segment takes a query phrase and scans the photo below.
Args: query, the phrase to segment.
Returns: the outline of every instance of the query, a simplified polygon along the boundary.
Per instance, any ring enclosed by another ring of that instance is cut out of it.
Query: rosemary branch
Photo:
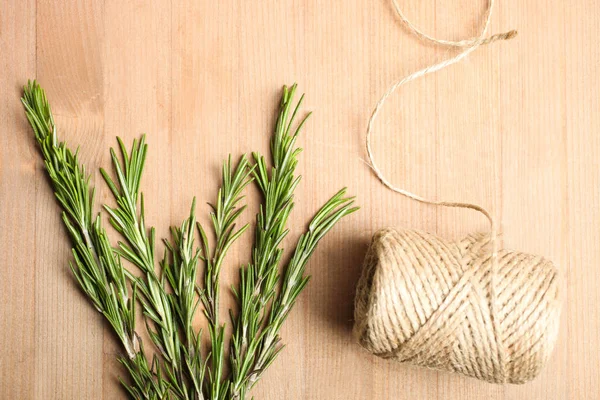
[[[147,149],[144,135],[139,142],[134,140],[129,155],[120,137],[118,141],[122,162],[119,159],[115,151],[111,149],[112,164],[117,176],[116,183],[104,169],[99,170],[117,202],[117,207],[103,206],[110,217],[110,222],[126,241],[118,243],[117,253],[136,267],[143,273],[141,278],[128,272],[128,276],[140,293],[139,299],[141,303],[149,336],[161,355],[163,361],[162,366],[171,391],[180,399],[194,399],[197,386],[200,391],[201,385],[197,382],[203,377],[196,377],[189,365],[202,365],[200,352],[191,351],[201,345],[195,341],[197,336],[193,334],[190,320],[181,326],[176,315],[177,306],[194,300],[187,297],[188,291],[184,289],[169,295],[167,282],[170,280],[158,276],[155,271],[155,227],[146,228],[144,210],[144,197],[139,190],[146,157]],[[178,242],[178,258],[193,264],[186,237]],[[185,232],[187,227],[194,218],[194,207],[192,206],[190,218],[184,222],[180,231]],[[194,271],[194,266],[179,264],[177,268],[183,270],[190,268]],[[188,380],[193,383],[192,388],[188,384]]]
[[[303,94],[291,113],[296,86],[284,87],[279,114],[270,147],[273,165],[269,173],[265,157],[254,152],[255,168],[253,174],[264,199],[256,219],[255,242],[252,252],[252,261],[247,267],[240,270],[240,285],[234,292],[239,304],[240,313],[234,319],[234,330],[231,349],[232,376],[231,399],[244,399],[247,393],[281,351],[279,332],[292,307],[309,280],[305,273],[306,265],[320,239],[343,217],[359,209],[352,206],[353,198],[344,198],[346,190],[342,189],[322,207],[309,225],[309,230],[299,238],[292,258],[285,266],[281,276],[279,266],[284,251],[280,244],[288,232],[286,225],[293,206],[293,194],[301,178],[294,175],[301,149],[295,146],[299,133],[310,113],[292,130],[295,118],[303,101]]]
[[[226,360],[224,354],[225,350],[224,339],[225,325],[219,323],[219,307],[220,289],[219,280],[221,268],[228,249],[248,228],[248,223],[236,231],[235,222],[247,206],[236,207],[243,198],[242,191],[252,180],[251,175],[252,169],[248,164],[246,157],[242,157],[234,171],[230,159],[222,166],[222,187],[218,192],[216,205],[211,205],[212,211],[210,215],[215,238],[215,248],[211,251],[206,232],[199,223],[197,225],[201,240],[205,263],[204,290],[201,294],[205,315],[208,321],[211,344],[212,359],[209,377],[210,399],[225,399],[228,394],[230,380],[223,380]]]
[[[271,143],[272,166],[268,168],[266,158],[254,152],[252,167],[245,156],[233,167],[230,157],[222,166],[222,184],[210,214],[214,242],[211,247],[207,233],[196,220],[194,198],[189,215],[178,228],[171,228],[171,241],[164,240],[165,250],[156,273],[155,228],[146,226],[143,195],[140,188],[147,151],[144,135],[128,150],[118,137],[118,153],[111,148],[111,159],[116,179],[104,170],[100,171],[116,202],[116,206],[104,206],[110,222],[123,239],[116,248],[112,247],[98,215],[93,217],[94,190],[89,183],[90,177],[73,152],[63,142],[59,142],[52,114],[44,92],[35,81],[25,86],[22,102],[38,143],[57,198],[63,209],[63,221],[72,240],[74,261],[70,265],[79,285],[98,311],[107,319],[122,344],[127,356],[120,359],[131,379],[123,384],[133,399],[242,400],[283,348],[279,334],[284,322],[309,279],[305,272],[308,261],[320,240],[343,217],[357,210],[344,188],[333,196],[317,213],[298,240],[290,259],[284,263],[281,244],[288,232],[287,222],[294,205],[294,192],[300,180],[295,171],[301,149],[296,147],[297,137],[308,115],[292,130],[303,96],[291,111],[296,86],[284,87],[279,116]],[[237,230],[236,221],[244,210],[242,190],[254,179],[264,199],[257,214],[251,262],[240,270],[240,283],[231,289],[239,305],[237,313],[230,310],[233,332],[229,342],[229,358],[225,353],[225,325],[219,317],[220,291],[220,274],[228,249],[248,228],[247,224]],[[140,303],[147,331],[157,351],[150,361],[147,357],[142,340],[136,331],[136,306]],[[194,319],[200,304],[208,323],[209,350],[205,358],[202,353],[202,330],[195,330]],[[133,274],[123,266],[122,258],[136,267],[140,274]],[[195,246],[194,229],[199,231],[199,247]],[[202,279],[198,279],[200,262],[204,265]]]
[[[136,387],[128,388],[129,392],[140,394],[135,398],[146,399],[164,398],[167,392],[165,383],[161,380],[154,380],[155,370],[147,361],[141,340],[136,332],[136,320],[135,315],[136,293],[135,286],[132,291],[128,284],[127,272],[122,265],[120,257],[112,248],[99,216],[93,217],[94,189],[89,184],[90,175],[86,173],[85,167],[78,162],[77,152],[73,153],[63,142],[59,142],[55,125],[51,110],[44,92],[36,82],[30,82],[25,86],[22,102],[44,159],[46,169],[58,200],[63,210],[62,218],[73,244],[74,262],[69,265],[80,287],[96,308],[109,322],[122,344],[128,358],[120,358],[128,370]]]

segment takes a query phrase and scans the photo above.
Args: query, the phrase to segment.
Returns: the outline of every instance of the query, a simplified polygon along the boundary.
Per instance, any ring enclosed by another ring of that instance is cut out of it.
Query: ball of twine
[[[493,267],[489,235],[473,234],[457,242],[449,242],[432,234],[411,230],[400,231],[388,228],[375,234],[366,257],[356,296],[354,333],[362,346],[376,355],[425,367],[456,372],[493,383],[525,383],[536,376],[551,353],[558,333],[560,310],[558,294],[558,272],[552,263],[543,257],[501,249],[497,255],[497,264]]]

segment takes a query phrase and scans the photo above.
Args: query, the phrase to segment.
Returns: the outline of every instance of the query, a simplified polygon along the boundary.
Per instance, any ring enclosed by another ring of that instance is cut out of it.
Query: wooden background
[[[396,184],[428,197],[474,202],[493,209],[501,220],[506,247],[546,255],[557,263],[563,275],[564,304],[560,337],[551,361],[536,380],[524,386],[495,386],[458,376],[382,361],[364,353],[351,339],[353,293],[370,235],[388,225],[425,229],[454,239],[472,230],[487,228],[485,219],[472,212],[431,208],[400,197],[382,187],[365,164],[364,134],[370,110],[390,83],[410,72],[450,55],[449,50],[422,44],[402,27],[388,0],[184,1],[96,1],[0,0],[0,399],[124,399],[116,378],[123,373],[114,361],[119,349],[105,323],[78,291],[67,267],[70,257],[68,240],[19,101],[22,85],[35,76],[47,90],[64,140],[81,147],[81,157],[92,170],[109,164],[109,148],[118,134],[128,141],[146,131],[150,148],[143,188],[147,198],[148,218],[161,233],[184,218],[194,194],[204,203],[215,197],[219,164],[227,155],[267,149],[281,86],[297,81],[307,96],[305,109],[314,111],[301,140],[304,151],[299,169],[303,176],[293,217],[293,239],[313,212],[338,188],[347,184],[363,210],[340,223],[321,245],[308,267],[314,278],[285,326],[282,337],[288,346],[253,393],[257,399],[600,399],[600,142],[600,45],[600,11],[595,1],[501,0],[494,14],[492,32],[519,29],[517,39],[480,48],[464,62],[406,86],[387,103],[376,126],[375,151],[383,170]],[[485,4],[466,0],[400,0],[408,16],[426,31],[443,38],[467,37],[479,31]],[[238,265],[248,259],[250,234],[231,253],[224,279],[233,278]],[[256,191],[251,191],[252,206],[245,216],[249,222],[256,209]],[[108,191],[100,184],[100,199],[108,201]]]

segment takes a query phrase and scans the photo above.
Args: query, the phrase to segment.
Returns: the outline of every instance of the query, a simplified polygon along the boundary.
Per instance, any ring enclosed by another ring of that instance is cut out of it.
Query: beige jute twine
[[[560,313],[560,303],[558,295],[558,271],[550,261],[542,257],[499,248],[496,222],[487,210],[475,204],[430,200],[395,186],[386,178],[376,164],[371,146],[374,121],[389,96],[406,83],[459,62],[480,46],[516,36],[516,30],[487,37],[494,1],[489,0],[485,15],[485,23],[478,37],[457,41],[437,39],[422,32],[406,18],[396,0],[391,0],[399,17],[412,33],[422,40],[441,45],[462,49],[457,55],[411,74],[391,85],[373,109],[367,128],[366,147],[370,166],[384,185],[393,191],[422,203],[451,207],[472,209],[483,214],[490,223],[490,234],[472,234],[456,242],[447,241],[432,234],[411,230],[384,229],[376,233],[368,250],[356,295],[354,333],[361,345],[376,355],[426,367],[456,372],[493,383],[524,383],[535,377],[551,354],[558,332]]]

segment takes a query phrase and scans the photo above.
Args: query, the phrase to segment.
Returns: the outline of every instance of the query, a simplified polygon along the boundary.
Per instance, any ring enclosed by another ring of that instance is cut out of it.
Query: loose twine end
[[[518,31],[516,30],[510,30],[510,31],[503,33],[493,35],[488,38],[484,39],[484,41],[480,44],[488,44],[496,41],[503,40],[510,40],[518,36]]]
[[[464,48],[460,53],[439,63],[428,66],[401,79],[389,87],[373,109],[368,123],[366,135],[366,149],[368,157],[368,165],[374,172],[383,185],[395,192],[420,202],[439,206],[472,209],[481,213],[488,219],[490,226],[490,238],[493,250],[492,259],[493,265],[496,257],[497,249],[496,239],[498,234],[495,221],[491,214],[484,208],[474,204],[459,202],[431,200],[393,185],[385,176],[376,164],[371,145],[371,140],[374,123],[379,112],[386,101],[399,87],[413,80],[438,71],[462,60],[480,46],[503,40],[511,40],[519,34],[515,29],[486,37],[487,32],[490,24],[494,0],[489,0],[485,13],[485,23],[480,33],[477,37],[456,41],[439,39],[426,34],[413,24],[404,14],[396,0],[391,0],[398,16],[411,32],[422,40],[445,46]]]

